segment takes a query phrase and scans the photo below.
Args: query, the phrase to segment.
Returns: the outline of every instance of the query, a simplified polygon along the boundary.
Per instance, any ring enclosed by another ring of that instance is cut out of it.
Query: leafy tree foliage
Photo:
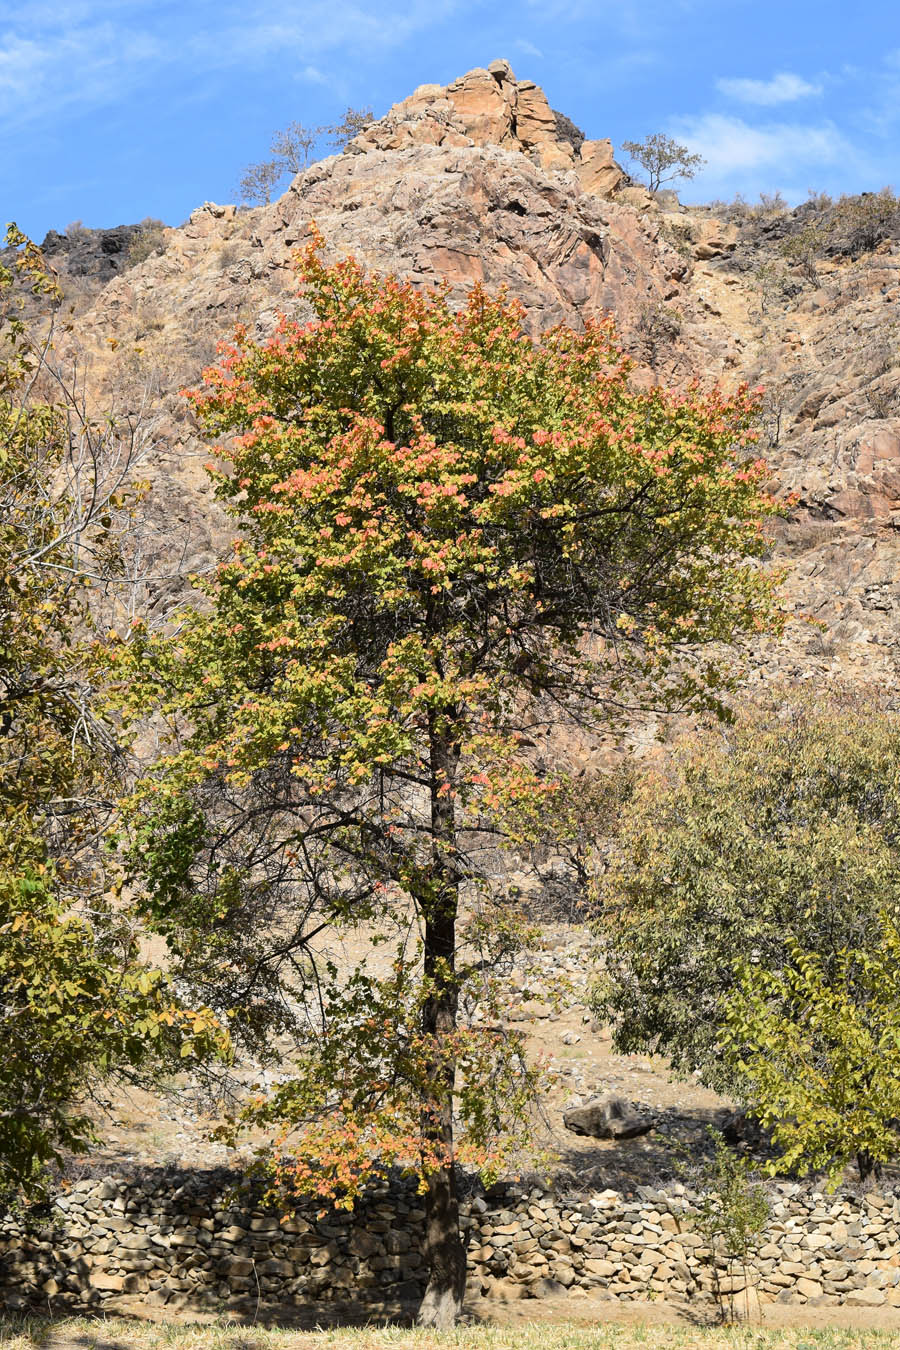
[[[110,576],[116,553],[117,522],[133,460],[134,438],[90,422],[50,361],[58,288],[35,246],[13,226],[7,231],[10,263],[0,268],[0,1035],[4,1047],[0,1072],[0,1191],[37,1189],[46,1163],[89,1138],[87,1116],[75,1103],[110,1072],[136,1070],[159,1044],[167,1055],[183,1045],[189,1054],[212,1034],[210,1014],[186,1015],[159,974],[138,961],[137,929],[111,907],[97,843],[116,791],[116,745],[94,704],[103,664],[91,643],[90,585]]]
[[[82,1103],[98,1094],[109,1076],[129,1077],[179,1067],[190,1058],[206,1058],[222,1049],[221,1027],[208,1009],[191,1012],[183,1007],[161,972],[140,960],[137,926],[109,912],[87,916],[74,912],[57,895],[58,870],[47,862],[45,843],[38,836],[26,841],[19,837],[13,857],[7,846],[0,855],[0,1026],[4,1052],[0,1062],[0,1205],[19,1192],[30,1198],[42,1191],[48,1163],[62,1163],[62,1151],[85,1151],[95,1139],[94,1126]]]
[[[880,908],[900,913],[900,724],[895,714],[872,710],[873,699],[812,700],[788,690],[774,709],[746,709],[736,728],[689,740],[678,750],[669,771],[647,773],[626,803],[607,869],[595,888],[607,961],[595,993],[598,1012],[612,1021],[615,1043],[621,1051],[657,1051],[670,1056],[677,1071],[697,1071],[707,1085],[733,1093],[753,1106],[756,1078],[747,1079],[737,1059],[722,1054],[722,1040],[738,966],[748,958],[777,985],[799,949],[821,962],[825,981],[836,979],[846,949],[874,952],[880,943]]]
[[[143,786],[134,858],[154,919],[206,990],[236,1011],[235,1026],[273,1006],[295,1037],[298,1072],[255,1110],[293,1142],[280,1178],[350,1202],[374,1168],[394,1158],[418,1169],[425,1194],[431,1280],[421,1315],[426,1322],[453,1320],[465,1280],[453,1164],[462,1159],[495,1170],[515,1146],[534,1081],[519,1034],[503,1030],[490,968],[516,936],[488,866],[497,845],[533,837],[563,786],[538,774],[529,757],[528,734],[558,720],[607,721],[635,698],[670,706],[719,704],[722,674],[711,649],[741,634],[779,626],[774,577],[759,567],[763,519],[775,509],[746,450],[754,406],[749,396],[633,390],[609,323],[526,338],[520,308],[475,290],[456,314],[445,290],[422,293],[394,278],[369,278],[354,260],[326,266],[317,238],[302,260],[311,324],[282,321],[274,339],[260,347],[241,328],[192,401],[208,429],[231,436],[212,478],[242,533],[197,610],[186,612],[176,637],[148,642],[139,628],[121,655],[133,714],[156,709],[172,730],[174,749]],[[380,972],[371,957],[351,971],[317,959],[316,935],[326,926],[372,932],[393,949]]]
[[[642,142],[627,140],[622,143],[622,148],[647,174],[648,186],[651,192],[657,192],[662,185],[680,178],[693,179],[706,162],[700,154],[690,152],[687,147],[660,133],[649,134]]]
[[[816,1171],[827,1170],[836,1183],[848,1162],[855,1158],[863,1181],[898,1153],[900,1112],[900,935],[895,919],[883,914],[879,934],[865,949],[841,948],[830,963],[793,945],[789,962],[777,973],[747,962],[742,966],[740,983],[727,1008],[722,1047],[746,1081],[759,1119],[772,1128],[774,1140],[784,1149],[782,1165]]]

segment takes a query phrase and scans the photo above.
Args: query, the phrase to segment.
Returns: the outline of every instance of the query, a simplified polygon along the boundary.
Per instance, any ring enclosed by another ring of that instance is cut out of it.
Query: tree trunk
[[[453,1146],[453,1095],[456,1067],[455,1060],[447,1055],[441,1043],[456,1028],[458,996],[455,978],[455,930],[458,902],[458,881],[455,862],[455,805],[451,789],[454,784],[460,751],[431,725],[431,822],[433,831],[431,885],[421,902],[424,915],[424,974],[433,987],[423,1009],[422,1024],[425,1035],[434,1038],[435,1056],[429,1068],[429,1095],[423,1103],[423,1133],[428,1144],[436,1145],[443,1163],[427,1176],[425,1252],[430,1279],[418,1314],[419,1325],[438,1328],[452,1327],[461,1313],[465,1289],[466,1257],[459,1230],[459,1209]]]
[[[425,1256],[429,1269],[429,1281],[416,1320],[420,1326],[441,1329],[453,1328],[462,1311],[466,1277],[466,1256],[459,1232],[459,1207],[454,1166],[452,1160],[446,1167],[430,1174],[427,1180],[428,1187],[425,1198],[426,1211]]]
[[[870,1152],[866,1150],[857,1151],[856,1158],[861,1184],[866,1184],[872,1179],[879,1180],[881,1176],[881,1165],[876,1163]]]

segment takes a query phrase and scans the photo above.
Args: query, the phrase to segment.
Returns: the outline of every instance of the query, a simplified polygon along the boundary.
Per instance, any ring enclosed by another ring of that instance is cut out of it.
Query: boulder
[[[497,144],[517,147],[514,131],[515,119],[516,86],[513,80],[477,67],[447,87],[447,96],[466,131],[476,145]]]
[[[653,1121],[641,1116],[630,1101],[616,1095],[609,1095],[593,1099],[582,1106],[565,1112],[563,1118],[564,1126],[575,1134],[599,1139],[626,1140],[646,1134],[653,1128]]]
[[[585,140],[580,149],[580,157],[577,167],[578,177],[583,191],[602,198],[611,197],[620,186],[626,182],[626,175],[614,159],[612,142],[608,139]]]

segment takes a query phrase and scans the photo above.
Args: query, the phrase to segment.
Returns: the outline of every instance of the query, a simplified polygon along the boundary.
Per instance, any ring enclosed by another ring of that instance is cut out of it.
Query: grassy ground
[[[52,1320],[0,1318],[0,1347],[4,1350],[446,1350],[696,1350],[897,1350],[897,1331],[856,1328],[801,1328],[767,1329],[751,1326],[708,1328],[644,1325],[582,1327],[564,1324],[524,1324],[513,1327],[470,1326],[442,1334],[388,1327],[303,1332],[220,1323],[198,1324],[152,1323],[120,1318],[102,1319],[69,1318]]]

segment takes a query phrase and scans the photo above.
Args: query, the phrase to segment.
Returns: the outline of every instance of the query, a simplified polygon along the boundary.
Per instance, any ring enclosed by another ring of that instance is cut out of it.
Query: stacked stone
[[[178,1186],[153,1179],[131,1183],[109,1177],[100,1182],[80,1182],[53,1202],[52,1217],[42,1230],[28,1229],[12,1218],[0,1230],[0,1282],[6,1307],[15,1308],[49,1300],[94,1306],[125,1294],[172,1307],[240,1308],[249,1305],[315,1304],[343,1298],[404,1301],[420,1296],[424,1274],[421,1257],[424,1210],[409,1188],[373,1187],[354,1212],[304,1205],[287,1218],[240,1202],[236,1178],[197,1178]]]
[[[470,1226],[479,1233],[480,1245],[469,1252],[473,1283],[480,1279],[482,1292],[509,1297],[539,1296],[552,1293],[588,1291],[625,1300],[707,1298],[752,1289],[759,1302],[900,1306],[900,1198],[869,1194],[860,1201],[807,1191],[795,1183],[771,1187],[772,1219],[744,1272],[710,1250],[695,1224],[697,1197],[679,1183],[664,1190],[641,1185],[631,1197],[610,1189],[574,1206],[556,1203],[541,1191],[532,1191],[526,1200]]]
[[[399,1180],[372,1188],[352,1212],[305,1203],[286,1219],[262,1209],[237,1188],[237,1177],[220,1172],[177,1179],[154,1177],[80,1182],[55,1200],[42,1228],[10,1219],[0,1229],[0,1289],[5,1307],[18,1308],[34,1302],[96,1306],[128,1295],[171,1307],[220,1308],[316,1306],[338,1300],[368,1301],[380,1308],[413,1303],[423,1291],[423,1209],[412,1184]],[[624,1300],[686,1300],[733,1294],[768,1302],[900,1307],[900,1197],[873,1194],[860,1198],[831,1195],[790,1183],[770,1188],[771,1220],[746,1270],[733,1270],[710,1250],[695,1223],[697,1196],[678,1183],[662,1189],[639,1185],[633,1194],[610,1190],[585,1198],[558,1198],[545,1189],[504,1185],[463,1201],[462,1224],[468,1247],[471,1293],[504,1298],[540,1297],[563,1292]]]
[[[642,1199],[631,1200],[611,1190],[575,1205],[559,1204],[548,1195],[535,1189],[513,1209],[486,1218],[480,1225],[481,1247],[471,1254],[474,1280],[481,1276],[484,1292],[516,1296],[523,1297],[566,1291],[589,1290],[625,1299],[655,1296],[686,1297],[695,1283],[688,1262],[695,1234],[681,1232],[681,1218],[690,1207],[683,1195],[662,1196],[654,1205]],[[491,1279],[500,1276],[504,1282],[501,1289]]]
[[[857,1201],[818,1193],[804,1194],[798,1186],[779,1186],[773,1199],[772,1218],[756,1260],[761,1298],[782,1302],[843,1303],[854,1306],[900,1305],[900,1197],[869,1193]]]

